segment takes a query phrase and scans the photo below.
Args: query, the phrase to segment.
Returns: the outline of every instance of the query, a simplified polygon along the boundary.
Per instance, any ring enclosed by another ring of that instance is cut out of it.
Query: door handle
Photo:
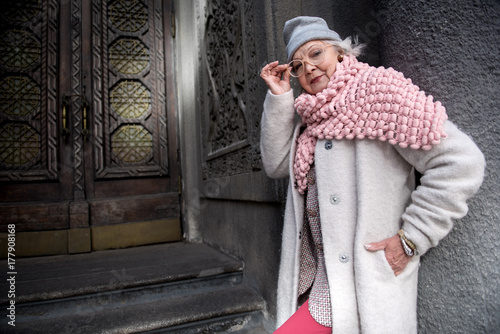
[[[62,128],[61,133],[63,137],[64,141],[66,141],[70,133],[70,132],[67,126],[67,109],[69,105],[69,99],[67,96],[63,95],[62,100]]]
[[[87,112],[89,105],[84,95],[83,100],[82,106],[83,110],[83,125],[82,134],[85,141],[87,141],[90,133],[87,126],[88,120],[88,116]]]
[[[62,128],[61,133],[63,137],[64,141],[66,141],[70,134],[70,130],[68,126],[68,109],[70,105],[72,97],[81,98],[82,100],[82,124],[83,124],[81,133],[85,141],[87,141],[90,134],[88,127],[88,115],[89,103],[84,95],[63,95],[62,102],[62,113],[61,117],[62,121]]]

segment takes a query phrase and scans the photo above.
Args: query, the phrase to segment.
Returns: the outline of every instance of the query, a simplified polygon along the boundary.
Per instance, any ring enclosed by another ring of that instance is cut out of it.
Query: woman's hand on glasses
[[[287,92],[291,90],[290,81],[290,73],[288,70],[288,64],[284,64],[280,65],[278,61],[273,62],[268,64],[262,68],[260,75],[265,82],[271,92],[276,95],[280,95]]]

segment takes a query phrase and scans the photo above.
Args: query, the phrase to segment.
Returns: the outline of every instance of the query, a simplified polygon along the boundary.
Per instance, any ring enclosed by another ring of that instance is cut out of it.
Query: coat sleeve
[[[268,91],[264,104],[264,109],[261,122],[261,139],[260,143],[262,159],[264,168],[269,177],[274,178],[284,178],[289,176],[289,157],[292,144],[294,128],[294,116],[295,116],[293,92],[291,89],[289,92],[279,95],[275,95]]]
[[[453,225],[453,219],[459,219],[466,215],[468,209],[466,201],[476,193],[483,180],[485,164],[485,160],[483,155],[472,139],[462,132],[450,121],[446,121],[443,127],[448,136],[431,149],[427,151],[396,147],[400,154],[422,174],[420,186],[412,193],[411,202],[402,216],[405,235],[414,242],[420,255],[425,253],[449,233]]]

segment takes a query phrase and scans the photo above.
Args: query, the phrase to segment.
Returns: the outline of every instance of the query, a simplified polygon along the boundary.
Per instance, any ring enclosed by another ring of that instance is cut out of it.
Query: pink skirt
[[[274,332],[274,334],[332,334],[332,328],[324,326],[316,322],[309,312],[308,301],[306,301],[283,325]]]

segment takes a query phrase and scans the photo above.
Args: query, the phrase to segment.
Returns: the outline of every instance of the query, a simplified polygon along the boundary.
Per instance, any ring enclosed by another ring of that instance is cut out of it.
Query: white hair
[[[325,42],[333,45],[338,53],[346,55],[352,55],[356,57],[357,57],[362,54],[365,44],[359,44],[357,36],[353,36],[355,37],[348,37],[342,41],[328,40],[323,41]]]

